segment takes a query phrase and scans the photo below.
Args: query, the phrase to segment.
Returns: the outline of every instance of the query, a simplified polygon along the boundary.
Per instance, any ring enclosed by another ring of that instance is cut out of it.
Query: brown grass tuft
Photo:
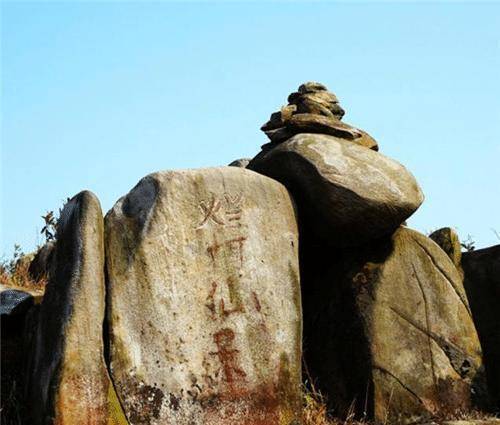
[[[331,417],[329,414],[325,397],[309,382],[309,388],[304,387],[303,394],[303,425],[366,425],[370,423],[366,421],[358,421],[354,419],[354,414],[353,409],[349,412],[346,419],[342,420],[338,418]]]
[[[0,264],[0,284],[13,289],[17,289],[33,291],[41,291],[45,288],[47,281],[47,277],[44,276],[38,280],[33,280],[28,271],[31,259],[30,256],[24,255],[14,262]]]

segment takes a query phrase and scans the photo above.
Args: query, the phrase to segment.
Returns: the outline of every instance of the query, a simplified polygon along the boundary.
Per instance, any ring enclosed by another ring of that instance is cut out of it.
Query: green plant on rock
[[[46,243],[55,240],[56,236],[57,219],[56,218],[53,211],[48,211],[42,218],[44,221],[44,225],[40,233],[44,235]]]

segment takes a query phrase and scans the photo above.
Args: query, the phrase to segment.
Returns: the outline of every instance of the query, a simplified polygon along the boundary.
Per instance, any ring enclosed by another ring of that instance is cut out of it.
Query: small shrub
[[[470,234],[466,237],[468,238],[462,242],[461,241],[461,246],[468,252],[470,252],[475,250],[475,242]]]
[[[48,211],[42,218],[44,221],[44,225],[40,233],[44,235],[46,242],[54,241],[56,237],[57,220],[55,216],[53,211]]]

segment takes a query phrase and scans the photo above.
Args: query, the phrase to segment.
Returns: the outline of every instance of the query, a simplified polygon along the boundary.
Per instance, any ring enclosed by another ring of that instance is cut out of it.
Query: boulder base
[[[481,350],[460,276],[448,256],[430,239],[412,230],[402,227],[393,236],[374,243],[363,249],[335,253],[320,246],[304,247],[302,260],[304,312],[305,359],[312,377],[337,411],[346,413],[353,403],[360,416],[365,412],[380,422],[409,423],[417,419],[468,410],[476,403],[484,402],[486,395]]]

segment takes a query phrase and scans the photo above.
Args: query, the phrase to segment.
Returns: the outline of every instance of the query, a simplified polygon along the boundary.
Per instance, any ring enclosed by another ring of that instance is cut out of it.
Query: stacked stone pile
[[[278,180],[289,189],[297,204],[300,223],[305,362],[319,389],[327,396],[332,408],[341,415],[346,415],[353,407],[360,416],[367,414],[378,421],[407,422],[488,405],[488,399],[481,348],[457,263],[458,256],[452,254],[452,244],[445,254],[430,238],[401,226],[423,201],[423,195],[413,176],[399,163],[375,151],[375,147],[361,141],[373,139],[364,132],[364,138],[353,137],[353,133],[334,131],[343,115],[335,96],[318,83],[306,83],[288,98],[290,104],[264,125],[263,129],[273,142],[249,163],[248,168]],[[300,132],[291,119],[295,115],[306,115],[309,123],[327,119],[333,126],[327,129],[313,125]],[[289,137],[275,137],[284,133]]]
[[[326,397],[332,414],[342,419],[351,414],[379,423],[422,423],[479,409],[491,413],[500,408],[500,319],[497,308],[500,286],[500,246],[462,255],[457,235],[450,229],[441,229],[427,237],[403,225],[425,199],[413,175],[400,163],[378,152],[378,145],[370,135],[341,121],[344,114],[336,96],[319,83],[306,83],[288,97],[288,103],[261,128],[271,140],[254,159],[236,160],[227,167],[158,172],[145,177],[103,217],[97,197],[84,190],[65,205],[58,226],[57,243],[40,251],[31,272],[50,276],[43,304],[28,312],[25,336],[27,413],[26,424],[229,425],[298,425],[302,423],[302,360],[307,366],[308,377]]]
[[[363,131],[342,122],[341,120],[345,113],[339,104],[338,98],[322,84],[314,82],[308,82],[300,86],[297,92],[291,93],[288,98],[288,105],[282,107],[280,111],[272,114],[269,121],[264,124],[261,128],[272,142],[265,147],[269,149],[299,133],[314,133],[325,134],[347,139],[374,150],[378,150],[377,142],[370,136]]]

